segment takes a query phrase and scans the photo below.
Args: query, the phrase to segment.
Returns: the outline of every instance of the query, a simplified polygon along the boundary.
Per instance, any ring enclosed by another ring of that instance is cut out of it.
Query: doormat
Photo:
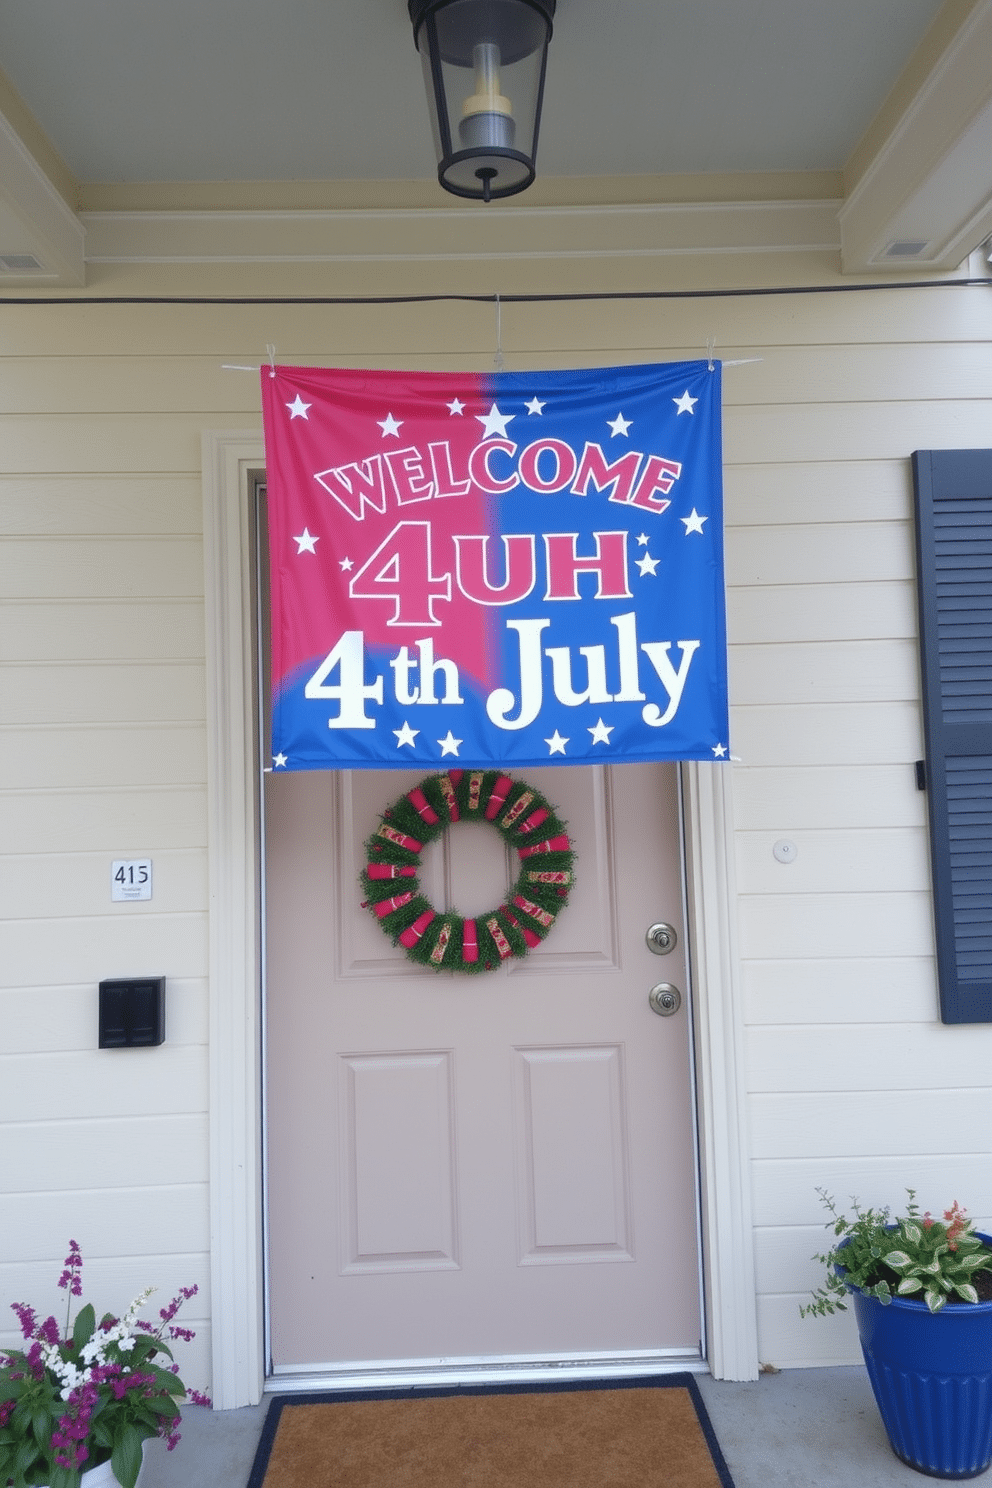
[[[608,1488],[734,1488],[695,1381],[689,1373],[605,1381],[432,1388],[276,1397],[269,1409],[247,1488]]]

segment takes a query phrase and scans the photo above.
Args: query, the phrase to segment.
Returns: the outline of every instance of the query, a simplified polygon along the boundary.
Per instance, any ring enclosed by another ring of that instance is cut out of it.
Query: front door
[[[370,1368],[388,1363],[658,1355],[659,1361],[699,1351],[700,1313],[688,1015],[683,948],[676,765],[544,768],[527,773],[567,820],[576,855],[576,887],[547,939],[524,960],[476,977],[432,973],[410,964],[361,905],[362,844],[386,806],[420,777],[399,772],[311,772],[266,775],[268,1213],[271,1357],[277,1373]],[[424,889],[434,904],[472,915],[498,903],[513,875],[500,836],[485,825],[461,822],[425,853]],[[665,957],[650,953],[644,931],[656,920],[678,927],[678,947]],[[659,981],[677,984],[684,996],[680,1012],[658,1017],[647,996]]]

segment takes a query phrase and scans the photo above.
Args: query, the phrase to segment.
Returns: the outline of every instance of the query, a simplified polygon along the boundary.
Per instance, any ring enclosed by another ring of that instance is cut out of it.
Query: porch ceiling
[[[992,0],[740,0],[697,0],[691,5],[662,0],[559,0],[535,188],[499,212],[554,211],[568,205],[828,202],[845,270],[953,269],[992,229]],[[445,210],[453,203],[437,186],[420,69],[403,0],[174,0],[156,7],[142,0],[2,0],[0,24],[0,279],[8,286],[85,282],[84,224],[105,240],[107,211],[242,209]],[[779,247],[782,221],[768,219]]]

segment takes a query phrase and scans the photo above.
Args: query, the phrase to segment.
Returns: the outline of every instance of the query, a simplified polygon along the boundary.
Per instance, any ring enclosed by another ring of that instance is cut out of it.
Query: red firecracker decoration
[[[437,917],[433,911],[425,911],[415,920],[412,926],[402,932],[399,937],[399,941],[406,947],[412,949],[419,942],[428,926]]]

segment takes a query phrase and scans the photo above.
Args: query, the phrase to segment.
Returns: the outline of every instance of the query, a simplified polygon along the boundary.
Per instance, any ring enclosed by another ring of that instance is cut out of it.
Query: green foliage
[[[522,780],[510,781],[504,800],[490,820],[485,813],[499,781],[507,779],[500,770],[454,771],[423,778],[414,790],[398,797],[384,812],[376,831],[366,840],[366,866],[361,878],[366,905],[372,912],[395,897],[411,896],[406,902],[377,917],[385,933],[416,963],[437,970],[473,975],[490,971],[508,957],[525,957],[535,940],[543,940],[566,903],[574,880],[574,854],[570,846],[520,858],[520,872],[502,904],[473,918],[478,952],[476,960],[464,960],[466,919],[456,908],[439,912],[422,891],[417,875],[421,865],[421,852],[390,838],[389,833],[424,846],[441,837],[454,821],[487,821],[515,851],[567,837],[567,826],[543,795]],[[370,869],[388,867],[413,871],[413,875],[390,878],[371,876]],[[435,822],[427,821],[409,797],[421,791]],[[559,875],[559,883],[540,882],[533,874]],[[514,902],[519,896],[538,912],[529,911]],[[536,814],[540,820],[523,831]]]
[[[844,1296],[855,1289],[888,1305],[894,1296],[924,1300],[932,1314],[940,1311],[950,1299],[972,1304],[980,1301],[972,1279],[979,1270],[992,1270],[992,1250],[975,1231],[975,1226],[955,1200],[940,1221],[919,1212],[914,1190],[909,1189],[906,1216],[894,1220],[888,1209],[865,1209],[853,1198],[854,1218],[838,1214],[834,1199],[822,1189],[816,1189],[831,1217],[826,1224],[838,1241],[829,1251],[813,1257],[827,1267],[825,1284],[812,1293],[813,1301],[799,1309],[802,1316],[824,1316],[846,1308]]]

